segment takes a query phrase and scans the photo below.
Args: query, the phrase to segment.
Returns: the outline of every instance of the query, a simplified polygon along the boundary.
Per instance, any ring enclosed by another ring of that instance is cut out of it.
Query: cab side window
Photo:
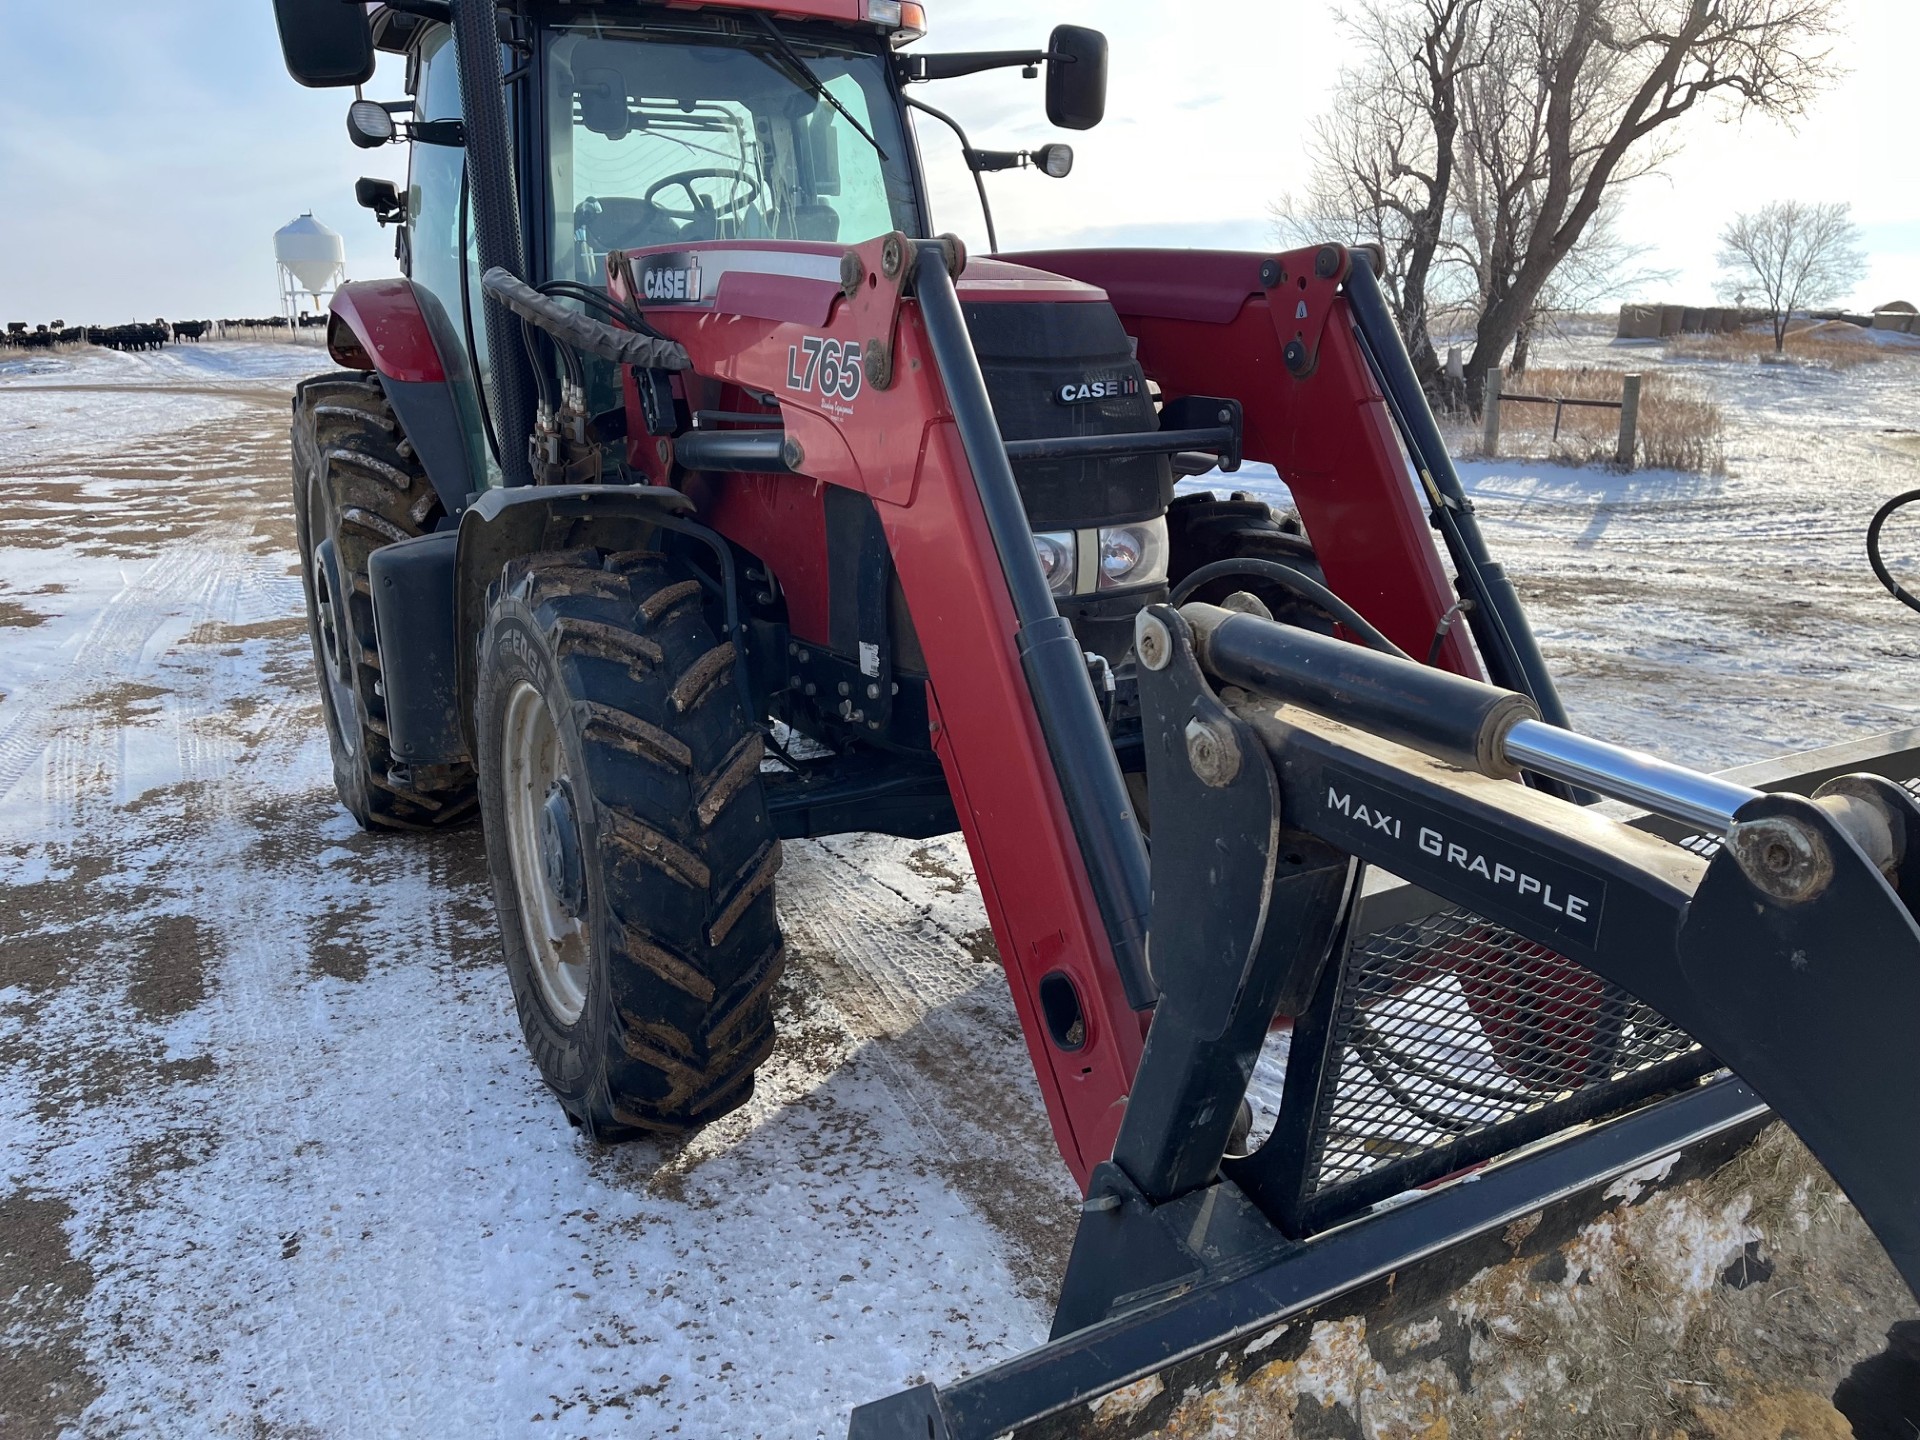
[[[466,267],[467,304],[472,314],[472,336],[480,375],[486,376],[486,340],[479,312],[480,298],[478,261],[470,223],[462,228],[462,196],[465,183],[465,151],[462,147],[416,143],[411,146],[407,226],[412,278],[436,296],[457,329],[465,330],[461,270]],[[449,29],[437,25],[422,43],[415,116],[424,120],[459,120],[462,116],[456,56]]]

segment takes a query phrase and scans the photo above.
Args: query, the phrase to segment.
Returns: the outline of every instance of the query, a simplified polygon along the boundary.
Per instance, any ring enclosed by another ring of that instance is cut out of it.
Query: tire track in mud
[[[106,886],[74,896],[81,923],[99,899],[116,905],[136,930],[171,916],[182,922],[158,932],[191,938],[194,954],[168,948],[149,961],[162,994],[189,995],[188,1035],[169,1037],[171,1011],[124,1014],[104,1050],[100,1024],[128,976],[106,957],[80,958],[67,990],[53,999],[55,1027],[83,1036],[92,1056],[37,1066],[44,1095],[99,1091],[101,1066],[142,1080],[119,1104],[114,1139],[82,1171],[111,1178],[105,1193],[88,1197],[89,1222],[79,1252],[92,1276],[91,1293],[77,1297],[87,1363],[115,1354],[121,1375],[81,1421],[88,1434],[146,1433],[172,1410],[164,1351],[155,1356],[154,1299],[168,1295],[159,1277],[177,1258],[164,1216],[180,1202],[168,1172],[194,1169],[257,1117],[168,1082],[246,1065],[276,1039],[283,1059],[302,1048],[285,1027],[250,1044],[222,1022],[258,1029],[255,1017],[299,1011],[289,997],[236,983],[229,918],[259,935],[284,934],[284,915],[262,913],[249,853],[255,838],[235,791],[252,794],[300,779],[295,754],[312,729],[314,697],[293,692],[247,707],[258,681],[247,662],[288,639],[249,634],[230,644],[232,629],[287,618],[290,583],[271,552],[290,544],[290,525],[260,507],[247,462],[273,442],[224,427],[197,426],[121,453],[103,481],[100,465],[74,465],[70,472],[94,485],[186,512],[188,538],[145,549],[149,558],[101,607],[54,672],[14,692],[0,746],[0,797],[5,797],[44,756],[45,818],[27,831],[43,846],[109,878]],[[122,795],[132,747],[172,760],[159,784]],[[16,515],[69,478],[53,466],[12,490],[6,513]],[[212,497],[179,474],[188,455],[211,454]],[[50,1129],[25,1145],[28,1157],[60,1143]],[[182,1046],[197,1053],[180,1066],[153,1060]],[[277,1105],[277,1116],[297,1126],[307,1106]],[[81,506],[70,531],[86,535],[90,518]],[[287,1356],[301,1370],[309,1350],[291,1345]],[[125,1369],[148,1371],[131,1387]],[[154,708],[133,712],[128,695]]]
[[[168,692],[152,683],[169,652],[205,623],[242,624],[298,613],[299,585],[271,556],[292,546],[291,524],[264,505],[262,474],[284,455],[285,442],[252,410],[241,417],[194,424],[129,445],[106,460],[64,458],[14,474],[1,470],[8,502],[0,510],[0,544],[58,545],[93,552],[133,578],[120,585],[53,670],[14,690],[0,719],[0,799],[5,800],[44,754],[46,760],[45,800],[68,808],[124,769],[125,754],[104,754],[93,733],[107,709],[114,735],[124,736],[128,698],[155,700]],[[45,533],[19,533],[25,523]]]
[[[63,727],[72,723],[83,702],[118,683],[135,678],[148,645],[165,626],[184,617],[201,619],[222,578],[243,558],[230,542],[239,532],[210,537],[212,544],[170,547],[108,602],[81,638],[63,671],[10,698],[14,714],[0,737],[0,800],[5,800]],[[69,801],[76,797],[49,784],[48,800]],[[70,769],[63,767],[59,785],[77,784]]]
[[[422,840],[353,833],[332,799],[284,512],[284,440],[232,425],[179,430],[116,465],[73,463],[53,542],[82,549],[128,509],[167,510],[164,543],[136,543],[140,564],[48,675],[13,692],[0,740],[13,791],[44,755],[50,804],[33,843],[87,863],[56,898],[74,913],[56,942],[78,951],[95,925],[185,915],[202,954],[161,959],[204,971],[204,995],[162,1017],[139,1009],[109,946],[76,959],[56,1001],[60,1054],[28,1048],[12,1077],[63,1109],[22,1140],[26,1162],[83,1210],[71,1247],[94,1285],[71,1302],[102,1396],[78,1423],[88,1436],[216,1432],[351,1435],[372,1414],[389,1433],[505,1435],[536,1428],[497,1393],[529,1370],[554,1390],[537,1404],[556,1434],[608,1433],[623,1410],[633,1433],[814,1435],[811,1406],[868,1398],[951,1356],[995,1357],[1043,1318],[1071,1233],[1073,1191],[1056,1156],[959,844],[856,840],[800,846],[787,882],[800,1010],[837,1032],[816,1053],[798,1033],[775,1055],[765,1099],[690,1146],[583,1153],[531,1076],[499,968],[477,831]],[[784,1334],[820,1306],[737,1269],[741,1246],[822,1295],[875,1264],[874,1307],[843,1301],[831,1328],[863,1337],[814,1356]],[[166,750],[173,776],[127,799],[128,745],[136,731]],[[732,1365],[768,1321],[782,1333],[771,1374]],[[1002,1253],[1033,1306],[1011,1319]],[[317,957],[334,936],[358,973],[334,974]],[[780,1255],[826,1243],[822,1274]],[[648,1399],[671,1356],[677,1402]],[[113,1090],[93,1078],[100,1045],[112,1047]],[[78,1156],[56,1127],[99,1129]],[[760,1207],[735,1220],[712,1212],[742,1196]],[[554,1261],[533,1284],[518,1251]],[[218,429],[233,447],[210,458],[203,436]],[[915,1338],[892,1365],[898,1327]],[[761,1193],[784,1170],[778,1202]]]

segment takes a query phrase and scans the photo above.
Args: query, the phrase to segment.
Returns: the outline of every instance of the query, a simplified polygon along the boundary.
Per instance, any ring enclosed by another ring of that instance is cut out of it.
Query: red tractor
[[[1381,298],[1370,253],[1334,245],[1285,254],[1104,250],[974,256],[934,231],[909,113],[918,84],[1003,67],[1045,72],[1048,119],[1075,130],[1102,120],[1108,48],[1098,32],[1062,25],[1042,50],[920,54],[923,8],[909,0],[676,0],[672,3],[276,0],[287,66],[304,85],[364,85],[379,49],[406,55],[408,102],[353,102],[354,142],[411,144],[409,187],[362,180],[359,199],[398,228],[402,278],[342,286],[327,331],[339,372],[302,383],[294,403],[294,492],[315,654],[340,798],[362,825],[424,831],[482,818],[508,970],[531,1055],[571,1120],[598,1141],[695,1128],[743,1103],[770,1048],[782,946],[773,898],[783,839],[861,830],[911,837],[964,832],[1060,1150],[1088,1198],[1049,1349],[940,1393],[926,1386],[856,1412],[856,1434],[993,1436],[1263,1326],[1677,1147],[1751,1130],[1773,1107],[1835,1172],[1910,1280],[1920,1280],[1920,1142],[1909,1106],[1920,975],[1913,739],[1751,779],[1703,776],[1572,734],[1513,588],[1490,557]],[[1295,1029],[1279,1123],[1248,1146],[1244,1092],[1264,1038],[1290,1016]],[[1176,486],[1251,458],[1278,468],[1298,513]],[[961,140],[971,170],[1071,169],[1067,147],[982,152]],[[1600,794],[1647,810],[1629,825],[1582,806]]]

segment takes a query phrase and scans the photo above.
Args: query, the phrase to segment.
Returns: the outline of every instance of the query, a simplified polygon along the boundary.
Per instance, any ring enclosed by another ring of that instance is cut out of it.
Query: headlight
[[[1074,592],[1077,557],[1076,539],[1073,531],[1035,533],[1033,538],[1035,550],[1051,591],[1059,596]]]
[[[1098,588],[1103,590],[1157,583],[1164,580],[1167,572],[1168,546],[1166,520],[1162,519],[1127,525],[1101,528],[1099,532],[1099,569]]]

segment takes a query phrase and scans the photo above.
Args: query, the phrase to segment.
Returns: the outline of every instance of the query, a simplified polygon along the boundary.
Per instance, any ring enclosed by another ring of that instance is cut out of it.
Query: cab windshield
[[[627,27],[594,22],[558,27],[548,44],[546,66],[555,277],[599,282],[607,251],[720,239],[769,238],[851,244],[897,229],[918,235],[921,226],[907,151],[881,53],[784,32],[836,106],[810,92],[809,80],[767,36],[734,22],[689,22]]]

